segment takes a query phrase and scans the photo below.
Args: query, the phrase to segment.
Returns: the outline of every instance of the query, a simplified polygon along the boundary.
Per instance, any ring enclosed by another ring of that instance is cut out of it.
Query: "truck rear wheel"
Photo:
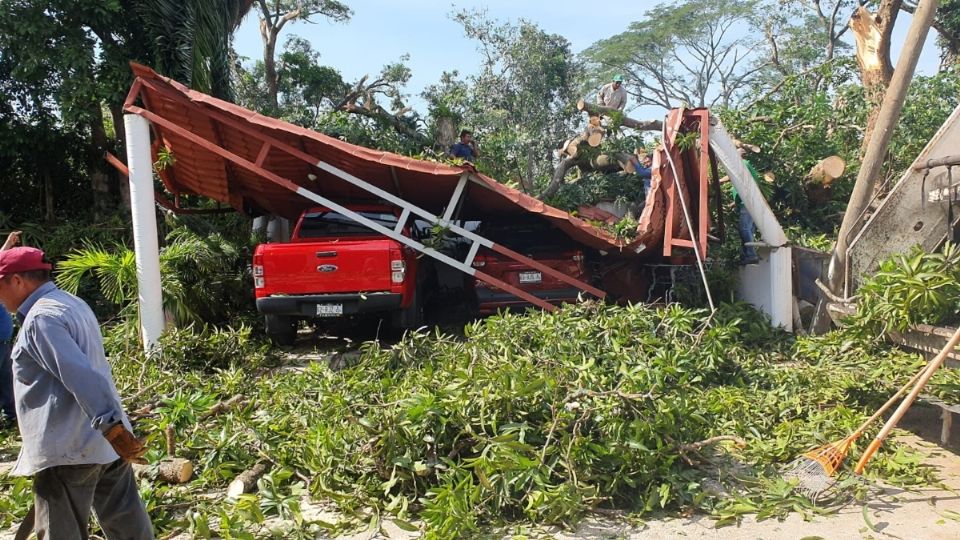
[[[273,342],[278,345],[292,345],[296,339],[297,322],[296,318],[286,315],[271,315],[269,314],[265,316],[265,329],[267,337]]]
[[[422,290],[417,290],[409,306],[394,313],[392,319],[392,325],[399,330],[415,329],[423,325],[424,319],[424,309],[422,299]]]

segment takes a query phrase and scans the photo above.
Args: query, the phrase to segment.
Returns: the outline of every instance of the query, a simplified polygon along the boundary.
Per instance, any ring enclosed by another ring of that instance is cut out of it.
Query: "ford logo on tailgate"
[[[334,272],[338,269],[338,266],[330,264],[323,264],[325,265],[321,265],[317,266],[317,271],[325,273]]]

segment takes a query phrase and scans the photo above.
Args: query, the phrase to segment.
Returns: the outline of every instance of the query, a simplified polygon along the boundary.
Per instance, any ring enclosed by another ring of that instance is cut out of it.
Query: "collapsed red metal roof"
[[[654,196],[648,198],[636,239],[627,245],[609,232],[477,172],[472,166],[461,167],[414,159],[353,144],[244,109],[239,106],[190,89],[141,65],[131,64],[136,78],[128,96],[125,109],[151,120],[155,136],[154,154],[164,145],[174,157],[174,163],[158,173],[166,187],[173,195],[194,194],[213,199],[246,213],[267,213],[292,218],[314,203],[295,192],[299,187],[341,202],[372,199],[367,192],[318,167],[317,162],[329,164],[437,215],[442,214],[464,172],[471,174],[460,215],[463,219],[483,219],[534,214],[556,226],[577,242],[599,250],[633,254],[641,243],[646,248],[662,244],[665,222],[671,222],[675,238],[690,237],[682,223],[677,198],[671,194],[672,178],[661,173],[666,164],[655,155]],[[692,159],[696,162],[700,157],[694,152],[691,158],[673,147],[680,178]],[[691,192],[706,193],[704,174],[697,186],[687,186],[688,179],[680,181],[687,201]],[[687,118],[683,112],[670,114],[676,129]],[[703,219],[704,209],[698,207],[696,212]],[[671,142],[676,130],[667,134]],[[703,203],[694,196],[693,205]]]

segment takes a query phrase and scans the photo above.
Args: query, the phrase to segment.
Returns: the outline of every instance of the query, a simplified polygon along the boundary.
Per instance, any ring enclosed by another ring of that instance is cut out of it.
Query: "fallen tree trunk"
[[[266,472],[267,468],[266,464],[262,462],[258,462],[254,466],[238,475],[234,479],[229,485],[227,489],[227,498],[235,498],[245,493],[250,493],[256,485],[258,479]]]
[[[602,172],[611,172],[622,171],[633,172],[633,167],[629,162],[630,155],[625,153],[615,155],[605,154],[601,154],[591,159],[589,165],[592,170]]]
[[[605,154],[589,157],[583,154],[576,156],[564,155],[554,170],[550,183],[536,198],[542,200],[555,195],[563,183],[566,176],[570,169],[577,167],[584,171],[614,172],[618,171],[635,172],[630,160],[630,154],[621,153],[616,155]]]
[[[541,200],[551,197],[556,194],[562,184],[567,172],[576,165],[578,164],[578,158],[567,155],[562,158],[555,168],[549,185],[536,197]]]
[[[577,103],[578,110],[585,112],[591,115],[608,116],[606,117],[617,116],[621,125],[640,131],[661,131],[663,127],[662,121],[656,120],[640,121],[627,117],[621,110],[590,103],[581,98]]]

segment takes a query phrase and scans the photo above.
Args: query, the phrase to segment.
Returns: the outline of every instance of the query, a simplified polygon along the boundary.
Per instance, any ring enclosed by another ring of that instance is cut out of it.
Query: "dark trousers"
[[[742,242],[741,253],[741,262],[757,262],[758,256],[755,247],[746,244],[750,242],[754,242],[754,221],[744,205],[741,203],[739,206],[739,224],[738,231]]]
[[[13,385],[12,362],[10,355],[12,345],[8,343],[0,343],[0,413],[8,420],[13,421],[16,417]]]
[[[34,477],[35,509],[35,530],[38,540],[87,540],[89,520],[91,507],[95,510],[100,526],[108,540],[154,540],[153,528],[139,495],[131,466],[122,459],[106,465],[72,465],[52,467],[38,472]]]

